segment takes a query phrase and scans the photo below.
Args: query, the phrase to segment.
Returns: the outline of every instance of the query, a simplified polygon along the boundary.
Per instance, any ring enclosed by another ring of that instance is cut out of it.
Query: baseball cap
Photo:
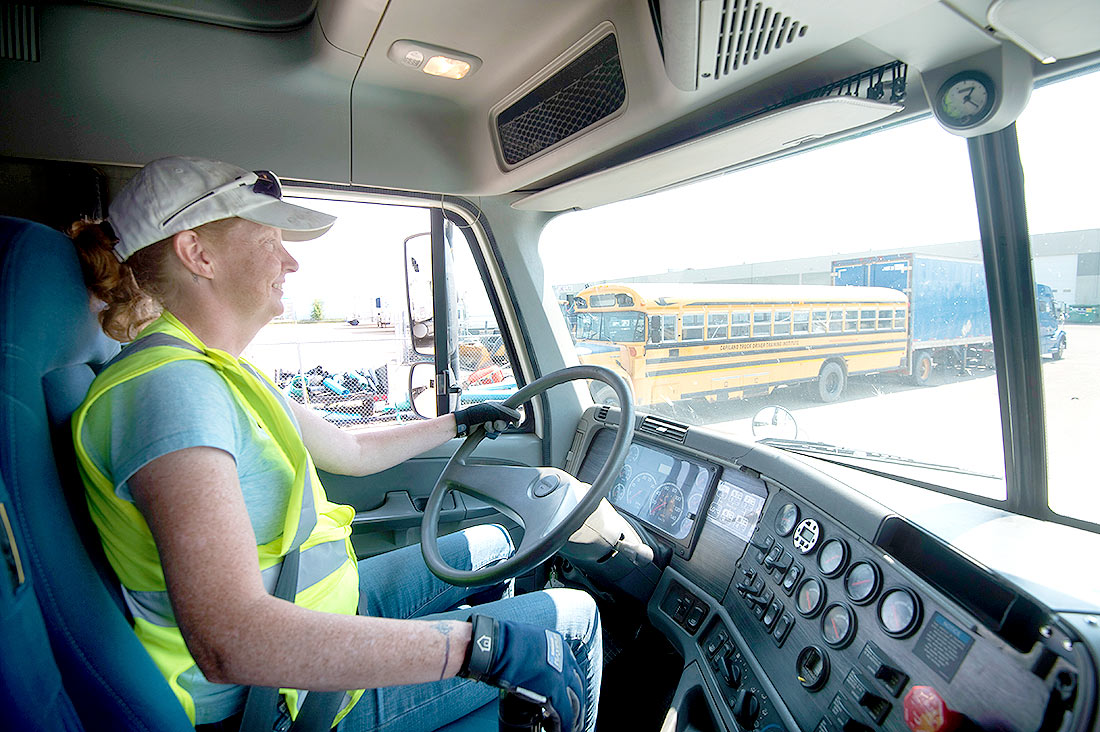
[[[234,217],[281,229],[285,240],[302,241],[320,237],[336,222],[333,216],[282,201],[280,180],[270,171],[250,171],[224,162],[188,157],[166,157],[148,163],[126,185],[110,205],[109,221],[119,241],[114,250],[123,262],[137,251],[180,232],[214,221]]]

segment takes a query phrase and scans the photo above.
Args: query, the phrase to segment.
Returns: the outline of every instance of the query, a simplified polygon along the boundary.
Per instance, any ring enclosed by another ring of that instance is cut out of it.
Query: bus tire
[[[837,361],[827,361],[821,368],[817,381],[817,395],[821,402],[828,403],[836,402],[841,396],[846,386],[846,376],[844,368]]]
[[[1060,337],[1057,346],[1051,354],[1053,360],[1058,361],[1063,359],[1066,349],[1066,339],[1064,336]]]
[[[599,405],[606,405],[614,407],[619,407],[620,405],[618,396],[612,387],[608,385],[595,383],[591,385],[591,390],[593,401]]]
[[[911,377],[912,383],[918,386],[923,386],[927,385],[931,377],[934,367],[930,353],[927,351],[919,351],[914,354],[912,374]]]

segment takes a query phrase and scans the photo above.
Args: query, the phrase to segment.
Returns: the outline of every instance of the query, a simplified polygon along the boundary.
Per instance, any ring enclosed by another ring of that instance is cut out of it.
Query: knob
[[[726,654],[721,659],[719,669],[721,675],[727,686],[732,689],[736,689],[740,685],[742,677],[742,672],[740,667],[734,662],[731,654]]]
[[[747,690],[741,690],[731,702],[733,715],[737,721],[742,727],[751,728],[760,712],[760,707],[759,702],[751,691]]]

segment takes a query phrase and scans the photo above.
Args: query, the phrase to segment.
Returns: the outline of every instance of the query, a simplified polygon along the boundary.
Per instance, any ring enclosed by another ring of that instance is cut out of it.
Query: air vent
[[[610,406],[603,406],[597,413],[596,417],[598,421],[606,422],[610,410]]]
[[[38,62],[40,53],[37,9],[29,5],[0,3],[0,58],[10,60],[32,62]]]
[[[701,38],[699,73],[702,78],[721,79],[806,35],[808,31],[808,26],[770,6],[751,0],[723,0],[721,14],[718,21],[716,46],[707,46],[705,37]],[[713,58],[709,58],[708,48],[717,48]],[[707,18],[703,17],[701,25],[705,29]]]
[[[495,121],[501,156],[506,167],[513,167],[610,117],[623,106],[627,94],[616,38],[608,33],[590,48],[495,115]]]
[[[645,432],[670,439],[682,443],[684,442],[688,429],[686,425],[650,415],[644,418],[640,427],[640,431]]]

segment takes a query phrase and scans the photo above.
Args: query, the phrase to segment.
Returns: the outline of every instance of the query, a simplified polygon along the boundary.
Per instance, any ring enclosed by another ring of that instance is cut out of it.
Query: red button
[[[913,686],[906,695],[903,705],[905,723],[914,732],[951,732],[957,728],[963,720],[964,716],[948,708],[937,691],[929,686]]]

